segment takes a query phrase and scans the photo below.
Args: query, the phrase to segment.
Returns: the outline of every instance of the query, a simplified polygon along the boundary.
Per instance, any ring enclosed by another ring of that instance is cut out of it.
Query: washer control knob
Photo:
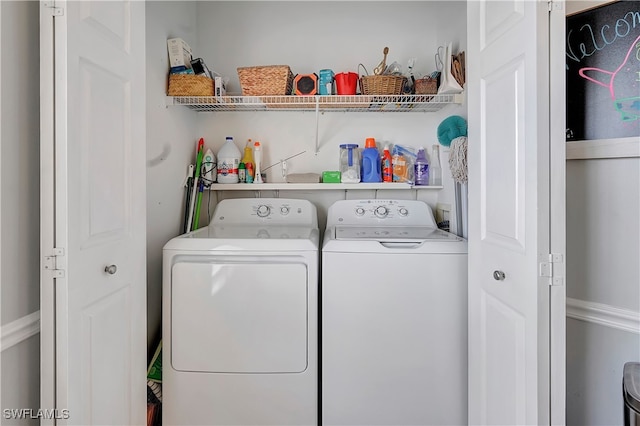
[[[405,208],[403,207],[399,209],[399,212],[398,210],[400,216],[406,217],[408,214],[408,210]]]
[[[287,206],[283,206],[280,208],[280,212],[282,215],[286,215],[289,214],[290,210],[291,209]]]
[[[361,207],[357,207],[359,208],[356,208],[355,212],[357,216],[363,216],[365,213],[365,209]]]
[[[375,210],[374,212],[377,217],[381,218],[385,218],[388,214],[388,208],[385,206],[378,206]]]
[[[266,217],[270,214],[270,210],[269,206],[265,205],[259,205],[256,211],[258,216],[261,217]]]

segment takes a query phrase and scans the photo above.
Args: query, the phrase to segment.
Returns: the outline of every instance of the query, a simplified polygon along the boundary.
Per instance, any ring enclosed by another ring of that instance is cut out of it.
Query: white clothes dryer
[[[305,200],[271,199],[230,199],[219,202],[209,226],[172,239],[163,248],[163,425],[312,425],[318,422],[318,291],[319,235],[316,206]]]
[[[438,229],[429,206],[424,202],[413,200],[343,200],[330,205],[322,250],[321,317],[321,379],[322,423],[328,425],[460,425],[467,423],[467,244],[462,238]]]

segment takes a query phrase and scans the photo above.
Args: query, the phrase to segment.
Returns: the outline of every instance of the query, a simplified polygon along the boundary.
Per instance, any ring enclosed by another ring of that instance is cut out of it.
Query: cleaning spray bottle
[[[204,156],[202,165],[204,173],[204,177],[205,185],[208,186],[212,183],[216,182],[217,178],[217,169],[215,156],[210,148],[208,148]]]
[[[256,141],[254,144],[254,150],[255,174],[254,183],[259,184],[263,183],[261,172],[262,151],[260,142]]]
[[[392,182],[393,178],[392,157],[389,148],[388,144],[384,146],[382,160],[382,174],[383,182]]]

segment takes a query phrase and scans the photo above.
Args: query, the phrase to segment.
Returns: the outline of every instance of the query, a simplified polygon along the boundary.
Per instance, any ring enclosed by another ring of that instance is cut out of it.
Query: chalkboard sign
[[[566,114],[567,140],[590,140],[640,136],[640,1],[617,1],[567,17],[566,28],[566,84],[567,110]]]

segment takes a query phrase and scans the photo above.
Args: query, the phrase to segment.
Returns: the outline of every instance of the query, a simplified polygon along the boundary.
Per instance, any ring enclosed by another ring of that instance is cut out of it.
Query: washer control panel
[[[253,198],[249,199],[230,199],[222,200],[216,208],[211,224],[221,223],[228,225],[242,225],[263,224],[267,222],[273,225],[294,225],[317,226],[317,212],[315,206],[307,200],[268,198]]]
[[[327,226],[336,225],[351,225],[366,226],[370,225],[401,226],[431,226],[436,227],[436,225],[431,208],[425,202],[416,200],[390,200],[375,199],[371,200],[343,200],[335,202],[329,209],[327,220]]]

